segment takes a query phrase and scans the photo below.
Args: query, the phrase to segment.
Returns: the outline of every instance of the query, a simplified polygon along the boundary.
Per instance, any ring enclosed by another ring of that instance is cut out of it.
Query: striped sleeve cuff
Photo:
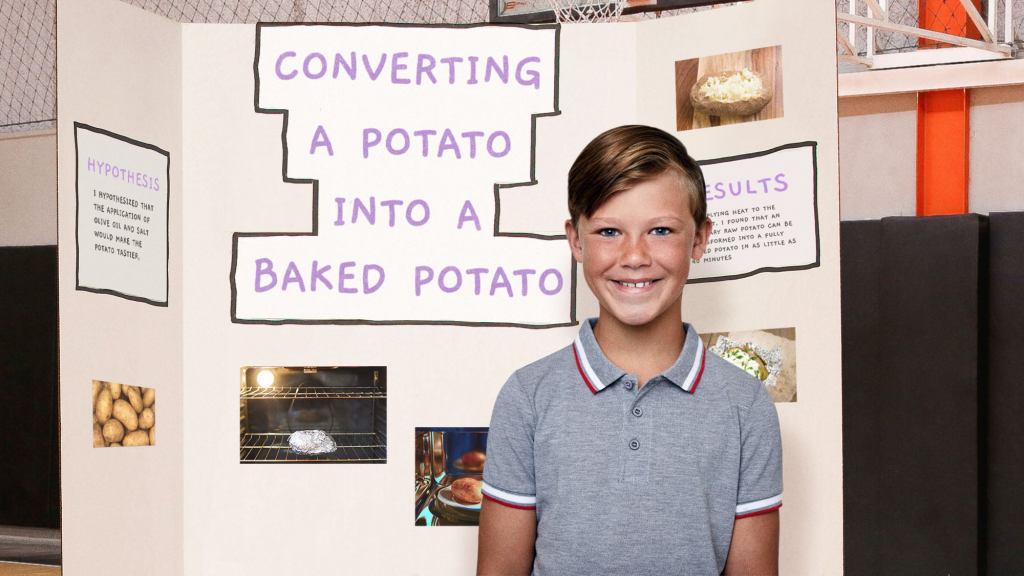
[[[736,519],[745,518],[767,513],[777,510],[782,507],[782,494],[780,494],[766,499],[740,504],[736,506]]]
[[[536,495],[525,495],[513,493],[501,490],[484,482],[482,486],[483,497],[508,507],[526,510],[534,510],[536,507]]]

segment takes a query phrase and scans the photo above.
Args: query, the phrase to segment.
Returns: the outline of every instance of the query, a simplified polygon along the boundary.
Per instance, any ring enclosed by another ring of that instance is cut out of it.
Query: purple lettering
[[[503,84],[507,84],[509,77],[509,60],[507,55],[503,55],[500,67],[497,61],[493,57],[489,56],[487,57],[485,73],[485,82],[489,82],[493,71],[501,80]]]
[[[260,258],[255,261],[256,270],[255,279],[255,292],[260,293],[268,291],[274,288],[277,282],[277,278],[276,274],[273,270],[273,262],[268,258]],[[261,278],[265,276],[269,276],[269,282],[265,284],[261,283]]]
[[[334,225],[339,226],[344,225],[344,205],[346,198],[342,197],[336,197],[335,200],[337,208],[337,216]]]
[[[441,158],[446,150],[453,150],[455,154],[456,159],[461,159],[461,153],[455,140],[454,135],[450,129],[446,128],[442,134],[438,150],[437,157]]]
[[[431,281],[434,275],[432,267],[421,265],[416,267],[415,272],[415,290],[416,296],[421,296],[421,287]]]
[[[531,86],[539,90],[540,88],[540,74],[536,69],[523,70],[528,63],[538,63],[542,60],[538,57],[531,56],[523,59],[518,64],[516,70],[516,80],[520,85],[527,86]]]
[[[462,286],[462,277],[459,269],[454,266],[447,266],[441,270],[438,276],[438,284],[442,291],[449,293],[457,291]],[[448,286],[444,279],[452,273],[455,277],[455,281],[454,285]]]
[[[443,64],[447,64],[449,69],[449,84],[455,84],[455,64],[464,60],[460,57],[446,57],[438,60]]]
[[[460,212],[457,229],[462,229],[464,223],[470,221],[474,223],[476,230],[481,231],[481,225],[474,207],[470,200],[466,200]]]
[[[494,296],[496,292],[499,288],[503,288],[506,290],[509,297],[513,297],[513,293],[511,285],[507,276],[503,268],[499,266],[496,269],[490,287],[490,295]]]
[[[387,53],[381,53],[379,62],[377,68],[372,68],[367,54],[362,54],[362,59],[370,80],[376,80],[380,75],[385,65],[387,57]]]
[[[433,69],[436,64],[434,57],[428,54],[419,54],[417,59],[416,82],[417,86],[421,84],[423,75],[427,75],[429,77],[432,84],[436,84],[437,81],[433,73]]]
[[[422,156],[425,157],[428,155],[428,147],[429,141],[428,136],[436,135],[436,130],[426,129],[422,130],[415,130],[412,135],[421,137],[422,145]]]
[[[470,75],[467,84],[477,84],[478,82],[476,75],[477,70],[476,67],[479,57],[475,56],[469,56],[468,60],[470,64]]]
[[[503,131],[496,131],[489,136],[487,142],[487,150],[492,157],[499,158],[504,157],[510,150],[511,144],[509,135]],[[498,153],[493,146],[494,141],[499,138],[499,137],[504,140],[504,148],[502,152]]]
[[[310,290],[314,293],[317,289],[317,285],[318,281],[324,284],[328,290],[333,289],[332,283],[323,275],[331,269],[331,265],[326,265],[319,268],[317,260],[312,260],[311,271]]]
[[[345,282],[354,278],[353,274],[346,272],[349,268],[354,267],[356,263],[352,261],[345,262],[339,263],[338,268],[338,293],[357,293],[359,289],[345,287]]]
[[[306,291],[305,285],[297,266],[294,261],[290,261],[287,267],[281,283],[281,291],[287,291],[289,284],[295,283],[298,284],[299,290],[301,293]]]
[[[774,179],[777,184],[774,191],[780,192],[785,192],[788,188],[788,183],[786,180],[786,173],[778,173]]]
[[[389,211],[389,227],[394,227],[396,222],[395,209],[396,206],[401,206],[404,202],[401,200],[392,199],[390,200],[385,200],[381,201],[381,205],[387,207]]]
[[[469,158],[476,158],[476,138],[484,135],[484,132],[480,131],[468,131],[460,133],[463,138],[469,138],[470,144],[470,149]]]
[[[296,56],[296,52],[292,51],[285,51],[280,54],[276,61],[275,68],[275,72],[278,78],[282,80],[289,80],[294,78],[298,74],[298,70],[293,70],[289,73],[282,73],[282,65],[286,57],[287,58],[292,58]]]
[[[726,195],[726,191],[723,182],[715,182],[715,190],[719,193],[714,197],[718,199],[723,199]]]
[[[407,84],[411,83],[411,80],[407,78],[399,78],[398,75],[399,72],[408,68],[406,64],[397,62],[401,59],[403,60],[408,57],[408,52],[397,52],[392,54],[391,75],[391,80],[393,84]]]
[[[768,184],[771,180],[770,178],[763,178],[758,180],[762,187],[762,191],[765,193],[769,193]]]
[[[363,275],[363,294],[370,294],[376,292],[382,285],[385,279],[385,274],[384,270],[381,266],[374,264],[368,264],[364,266]],[[377,274],[376,283],[371,286],[370,283],[370,272],[374,270]]]
[[[303,70],[306,77],[312,79],[318,79],[324,76],[327,70],[327,61],[323,54],[314,52],[307,55],[303,63]],[[319,66],[319,72],[314,72],[310,66],[313,61],[317,62]]]
[[[470,275],[474,276],[474,294],[479,295],[481,291],[481,274],[486,274],[489,270],[486,268],[468,268],[465,272]]]
[[[352,51],[349,54],[349,59],[347,62],[340,52],[335,54],[335,60],[333,72],[333,78],[338,78],[340,68],[344,68],[347,74],[351,80],[355,80],[357,71],[356,56],[356,52]]]
[[[373,128],[365,128],[363,131],[363,157],[368,159],[369,152],[369,148],[380,144],[382,136],[380,130]],[[370,135],[375,137],[371,140]]]
[[[532,269],[517,269],[513,271],[513,275],[521,278],[522,291],[522,295],[525,296],[528,294],[528,277],[531,275],[536,274],[536,270]]]
[[[323,126],[324,125],[318,125],[315,131],[310,148],[310,155],[313,155],[318,147],[326,147],[329,156],[333,156],[334,153],[332,144]]]
[[[562,290],[564,282],[562,275],[557,269],[546,269],[541,275],[539,279],[539,286],[542,293],[550,296],[558,293]],[[555,288],[549,290],[547,287],[546,279],[552,276],[557,280],[557,284]]]
[[[426,223],[430,217],[430,211],[429,206],[423,199],[414,199],[408,205],[406,211],[406,220],[413,226],[420,226]],[[421,207],[422,217],[418,220],[413,217],[413,210],[417,207]]]
[[[388,151],[394,155],[404,154],[410,148],[410,139],[408,133],[403,129],[397,128],[390,131],[388,134],[386,142],[386,147]],[[400,135],[405,142],[401,148],[396,148],[392,145],[396,135]]]
[[[375,197],[371,196],[369,200],[369,208],[361,198],[355,198],[353,202],[352,217],[352,223],[355,224],[358,219],[360,211],[363,213],[364,217],[371,225],[375,224],[376,210],[376,206]]]

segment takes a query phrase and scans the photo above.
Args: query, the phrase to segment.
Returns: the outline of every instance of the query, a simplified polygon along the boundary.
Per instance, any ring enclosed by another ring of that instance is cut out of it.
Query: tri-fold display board
[[[471,524],[472,484],[485,462],[483,441],[457,454],[453,431],[486,430],[494,397],[513,369],[569,344],[582,319],[596,315],[597,305],[582,282],[564,239],[566,169],[586,142],[606,128],[629,123],[651,124],[676,134],[705,168],[709,214],[716,225],[706,257],[693,265],[683,315],[708,337],[708,345],[762,379],[778,403],[785,449],[782,567],[785,573],[831,572],[842,565],[837,147],[833,6],[810,0],[763,0],[671,18],[603,25],[436,26],[361,24],[180,25],[110,0],[59,3],[58,26],[63,520],[65,569],[81,574],[135,573],[145,560],[150,574],[473,573],[476,528],[422,529],[418,525]],[[128,450],[91,450],[88,388],[93,380],[160,389],[161,442]],[[288,457],[292,428],[324,429],[323,443],[352,458]],[[92,498],[112,476],[133,478],[119,485],[122,506],[98,508]],[[387,379],[357,379],[368,366]]]

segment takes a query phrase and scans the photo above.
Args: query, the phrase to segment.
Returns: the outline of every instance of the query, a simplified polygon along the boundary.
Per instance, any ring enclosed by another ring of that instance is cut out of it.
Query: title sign
[[[500,230],[499,190],[533,183],[536,117],[557,114],[557,27],[402,27],[345,25],[259,25],[257,33],[257,112],[284,114],[284,179],[314,184],[313,228],[309,234],[236,233],[232,273],[233,321],[261,323],[429,323],[552,326],[574,323],[574,265],[561,237]]]

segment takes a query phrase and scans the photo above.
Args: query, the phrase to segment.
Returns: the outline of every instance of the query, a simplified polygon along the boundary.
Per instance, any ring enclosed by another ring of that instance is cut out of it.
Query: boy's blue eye
[[[670,228],[666,227],[657,227],[651,230],[652,235],[667,235],[672,232]]]
[[[613,228],[605,228],[597,230],[598,235],[606,237],[613,237],[619,235],[619,231]]]

